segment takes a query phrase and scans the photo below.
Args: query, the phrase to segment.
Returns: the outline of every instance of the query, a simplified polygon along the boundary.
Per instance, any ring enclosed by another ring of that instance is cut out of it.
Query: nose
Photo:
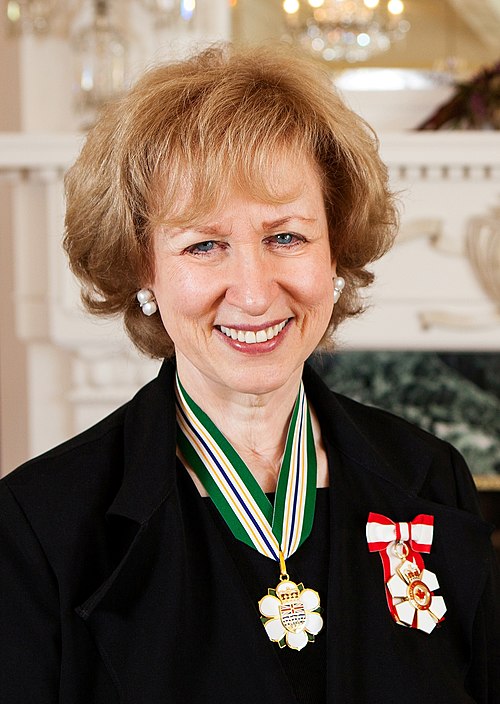
[[[230,282],[226,289],[225,298],[227,303],[245,313],[252,316],[260,316],[268,312],[279,291],[279,286],[276,279],[276,269],[264,256],[260,256],[255,252],[246,251],[242,256],[234,258],[231,263]]]

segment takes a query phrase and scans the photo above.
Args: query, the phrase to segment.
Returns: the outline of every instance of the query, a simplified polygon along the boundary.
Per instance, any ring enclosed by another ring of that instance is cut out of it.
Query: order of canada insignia
[[[411,522],[395,522],[383,515],[370,512],[366,529],[367,540],[370,552],[379,552],[383,566],[387,603],[393,619],[400,625],[430,633],[443,622],[447,608],[443,597],[434,593],[440,586],[436,575],[425,567],[421,553],[430,553],[433,538],[434,520],[432,515],[420,514]]]
[[[320,614],[320,599],[318,593],[314,590],[304,588],[303,583],[297,584],[286,578],[280,582],[275,589],[269,589],[268,594],[259,601],[259,610],[261,614],[261,620],[271,641],[278,643],[281,648],[286,646],[299,651],[309,643],[314,641],[314,637],[319,633],[323,626],[323,620]]]
[[[435,574],[427,569],[420,570],[414,563],[404,560],[397,568],[395,574],[387,581],[387,588],[393,599],[393,604],[398,620],[402,625],[413,626],[428,633],[430,633],[443,617],[446,611],[446,607],[443,597],[434,595],[434,591],[440,587]]]

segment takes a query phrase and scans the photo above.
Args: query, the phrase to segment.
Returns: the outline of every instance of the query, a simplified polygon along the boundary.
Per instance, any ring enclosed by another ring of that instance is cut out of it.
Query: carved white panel
[[[393,250],[373,266],[376,276],[376,282],[369,294],[370,308],[361,319],[349,322],[340,332],[343,347],[369,349],[421,349],[500,350],[500,332],[498,304],[487,296],[474,271],[465,251],[465,239],[470,218],[486,216],[500,204],[500,139],[496,133],[461,133],[440,132],[382,137],[381,148],[383,157],[390,167],[392,188],[399,193],[402,208],[401,230]]]

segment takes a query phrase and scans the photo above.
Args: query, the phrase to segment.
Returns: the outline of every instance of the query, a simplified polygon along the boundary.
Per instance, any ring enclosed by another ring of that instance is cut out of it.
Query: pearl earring
[[[141,308],[143,314],[147,316],[153,315],[157,310],[157,305],[152,291],[148,289],[142,289],[137,292],[136,297],[138,301]]]
[[[345,286],[345,282],[344,278],[340,277],[335,277],[334,280],[334,295],[333,297],[334,303],[337,303],[340,297]]]

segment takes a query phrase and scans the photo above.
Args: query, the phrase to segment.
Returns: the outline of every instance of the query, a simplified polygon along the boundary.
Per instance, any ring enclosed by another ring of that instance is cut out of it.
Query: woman
[[[472,480],[457,451],[398,418],[331,393],[304,362],[316,348],[326,348],[338,323],[359,311],[358,290],[374,278],[365,268],[392,244],[397,218],[374,136],[331,89],[328,80],[306,62],[275,50],[239,50],[210,49],[191,59],[151,70],[122,101],[104,111],[67,178],[66,248],[72,268],[83,283],[83,299],[92,313],[123,314],[126,328],[140,351],[166,359],[158,377],[122,408],[86,432],[17,470],[1,482],[2,559],[2,701],[83,703],[237,702],[392,702],[424,698],[430,704],[498,701],[498,604],[488,526],[480,519]]]

